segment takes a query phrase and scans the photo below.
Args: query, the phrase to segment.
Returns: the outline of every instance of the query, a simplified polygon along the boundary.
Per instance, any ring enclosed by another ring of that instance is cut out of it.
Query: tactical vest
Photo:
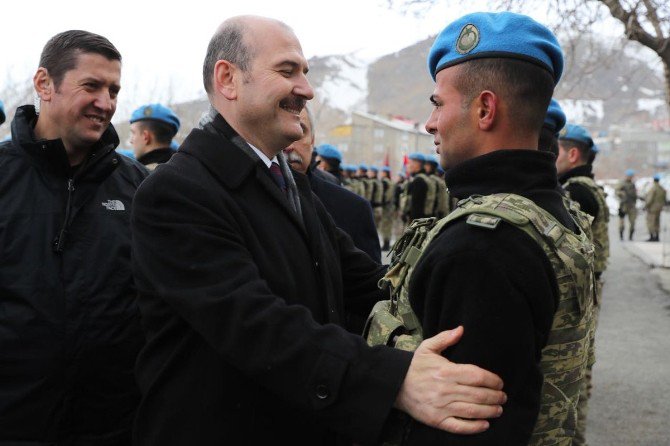
[[[587,364],[593,304],[595,295],[594,249],[590,239],[590,219],[575,206],[570,207],[569,212],[582,231],[577,235],[566,229],[550,214],[526,198],[511,194],[496,194],[487,196],[473,196],[458,203],[458,207],[446,217],[438,221],[433,218],[416,219],[394,246],[391,253],[392,261],[387,273],[380,281],[380,287],[390,288],[390,299],[376,303],[364,328],[364,335],[369,345],[385,345],[409,351],[415,350],[423,339],[421,325],[409,302],[408,288],[413,270],[429,243],[450,223],[458,219],[467,217],[466,224],[493,231],[502,220],[524,231],[540,246],[550,261],[558,284],[559,300],[546,345],[542,351],[540,365],[544,378],[540,411],[529,445],[571,445],[576,423],[576,407]],[[389,431],[388,444],[396,444],[403,434]]]
[[[389,178],[382,178],[383,190],[383,195],[382,204],[387,207],[393,203],[394,195],[394,185],[393,181]]]
[[[435,184],[435,201],[434,208],[433,212],[436,217],[441,218],[446,216],[450,212],[449,205],[449,196],[444,179],[436,175],[430,175],[429,177]]]
[[[372,179],[371,183],[373,184],[373,191],[372,195],[371,200],[373,207],[381,207],[383,203],[384,196],[383,183],[380,179]]]
[[[424,215],[433,215],[434,213],[435,202],[436,186],[434,182],[424,173],[419,173],[412,177],[403,191],[403,196],[401,196],[401,201],[402,205],[401,209],[403,213],[409,213],[412,207],[412,198],[409,192],[409,185],[418,178],[421,178],[425,183],[427,188],[423,211]]]
[[[568,179],[564,185],[565,187],[571,184],[580,184],[584,186],[589,190],[596,200],[598,204],[598,214],[595,218],[592,224],[592,230],[595,253],[595,263],[594,265],[596,273],[602,273],[606,268],[609,255],[609,238],[608,234],[609,210],[604,191],[592,178],[584,176],[579,176]]]

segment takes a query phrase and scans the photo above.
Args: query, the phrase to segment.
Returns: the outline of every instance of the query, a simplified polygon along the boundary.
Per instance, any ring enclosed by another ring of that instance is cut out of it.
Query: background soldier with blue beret
[[[436,187],[434,182],[429,179],[425,171],[426,155],[416,152],[408,156],[409,161],[407,167],[410,177],[409,181],[406,182],[404,191],[401,197],[401,209],[403,221],[408,223],[415,219],[429,217],[433,215],[435,192]]]
[[[394,207],[394,198],[395,186],[391,178],[391,171],[389,166],[383,166],[382,169],[381,179],[382,185],[382,217],[379,229],[383,242],[382,250],[386,251],[390,249],[390,242],[392,235]]]
[[[0,125],[4,123],[6,118],[3,102],[0,99]]]
[[[167,162],[176,151],[171,147],[172,140],[179,130],[180,120],[171,109],[160,104],[156,103],[141,106],[132,113],[130,120],[130,142],[133,147],[135,158],[152,172],[158,165]]]
[[[331,174],[336,178],[338,182],[337,184],[341,184],[341,180],[340,165],[342,161],[342,154],[335,146],[328,144],[321,144],[316,149],[317,158],[318,163],[316,167]]]
[[[566,123],[566,116],[557,100],[552,98],[546,114],[540,134],[538,149],[542,151],[547,151],[557,156],[559,152],[558,141],[559,133],[564,127]]]
[[[559,134],[559,152],[556,161],[556,165],[559,181],[567,193],[570,199],[578,203],[582,211],[593,217],[591,225],[595,256],[594,267],[597,284],[597,292],[593,307],[593,317],[592,332],[589,343],[589,359],[587,365],[587,369],[578,404],[578,418],[574,445],[585,445],[586,418],[592,385],[592,367],[595,362],[595,334],[602,293],[602,281],[601,277],[606,268],[609,255],[609,238],[608,233],[609,211],[606,201],[604,190],[596,184],[592,170],[592,165],[597,149],[587,130],[580,126],[569,123]]]
[[[656,174],[653,178],[654,181],[651,186],[645,197],[645,209],[647,213],[647,226],[649,234],[649,239],[646,241],[655,242],[659,242],[660,218],[661,212],[666,203],[666,191],[659,183],[660,179],[660,175]]]
[[[556,175],[553,155],[537,150],[540,130],[556,83],[562,74],[563,54],[553,33],[527,16],[510,13],[477,13],[464,16],[447,26],[438,36],[429,53],[428,66],[436,85],[431,101],[434,107],[425,129],[434,136],[449,191],[462,200],[451,214],[433,225],[431,219],[416,220],[398,244],[409,248],[393,254],[392,264],[384,280],[392,288],[391,300],[378,303],[369,322],[368,341],[375,344],[398,322],[406,331],[393,330],[391,341],[399,348],[412,349],[418,340],[451,326],[464,325],[463,341],[446,352],[448,359],[477,363],[505,376],[506,390],[512,395],[501,417],[491,422],[491,430],[470,438],[444,433],[414,422],[405,433],[405,445],[510,445],[571,444],[576,418],[576,406],[586,367],[589,320],[594,291],[593,254],[588,218],[575,207],[566,208]]]
[[[636,172],[632,169],[627,169],[625,172],[625,179],[618,184],[616,190],[617,197],[619,200],[619,209],[618,213],[619,217],[619,228],[620,240],[624,241],[625,223],[626,216],[628,216],[629,226],[628,237],[632,242],[635,229],[635,223],[637,215],[637,210],[636,206],[638,197],[636,187],[633,178]]]

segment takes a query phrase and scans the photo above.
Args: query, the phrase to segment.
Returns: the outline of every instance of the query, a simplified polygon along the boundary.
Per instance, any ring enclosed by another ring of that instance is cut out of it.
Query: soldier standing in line
[[[620,240],[624,241],[625,223],[625,219],[628,215],[629,225],[629,240],[633,241],[633,236],[635,228],[635,224],[637,213],[636,205],[638,196],[635,184],[633,180],[636,171],[628,168],[625,172],[625,179],[618,184],[617,189],[617,196],[619,200],[619,228]]]
[[[409,155],[407,169],[411,176],[401,197],[402,218],[405,223],[409,223],[415,219],[433,216],[435,195],[435,183],[429,179],[424,170],[426,161],[426,155],[417,152]]]
[[[659,184],[660,176],[657,174],[653,176],[654,181],[650,189],[645,198],[645,209],[647,212],[647,224],[649,235],[649,242],[659,242],[660,218],[661,212],[666,203],[666,190]]]
[[[390,167],[386,166],[382,166],[382,176],[381,180],[382,184],[382,218],[380,227],[380,231],[383,242],[382,250],[387,252],[390,248],[390,241],[392,236],[394,205],[394,184],[391,178],[391,174]]]
[[[426,158],[426,162],[425,166],[426,170],[426,174],[430,180],[435,184],[435,194],[433,214],[436,218],[444,218],[450,211],[450,205],[449,207],[450,198],[443,176],[438,176],[439,164],[439,158],[435,155],[428,155]]]
[[[537,151],[540,129],[554,89],[562,73],[563,57],[557,38],[545,27],[524,15],[505,12],[468,14],[447,26],[437,37],[428,55],[429,68],[436,85],[430,100],[434,107],[425,129],[433,135],[450,191],[463,200],[449,216],[435,223],[433,219],[416,219],[396,246],[391,266],[382,283],[391,287],[391,300],[378,303],[369,322],[368,341],[373,344],[389,342],[398,348],[412,350],[419,340],[446,327],[463,324],[467,334],[460,344],[445,352],[448,358],[462,358],[492,367],[506,377],[507,390],[515,396],[488,433],[469,438],[439,432],[413,421],[401,435],[405,445],[571,445],[579,391],[586,369],[589,328],[595,283],[589,218],[574,206],[567,210],[557,179],[553,154]]]
[[[335,176],[338,182],[337,184],[340,185],[341,181],[340,165],[342,161],[342,154],[335,146],[328,144],[321,144],[316,149],[316,158],[318,162],[317,167]]]
[[[587,411],[592,388],[592,368],[595,361],[595,346],[594,342],[602,291],[602,281],[601,277],[606,268],[609,255],[609,238],[608,233],[609,211],[603,189],[595,183],[592,166],[597,150],[592,139],[586,129],[578,125],[568,124],[559,134],[559,151],[556,160],[556,167],[560,183],[568,194],[570,199],[578,203],[582,211],[593,217],[591,225],[595,254],[594,268],[597,285],[597,292],[593,307],[593,316],[592,331],[589,342],[589,356],[587,368],[578,403],[576,433],[573,445],[578,446],[586,445],[585,435]]]
[[[367,175],[367,180],[370,190],[370,204],[373,210],[376,226],[378,229],[381,225],[383,201],[383,185],[381,181],[378,177],[379,168],[373,164],[368,170]]]
[[[4,109],[4,105],[2,101],[0,99],[0,125],[2,125],[5,121],[6,118]]]
[[[367,200],[371,202],[371,196],[372,192],[369,184],[367,180],[367,176],[368,168],[367,164],[363,163],[358,165],[357,175],[360,185],[360,195]]]
[[[138,108],[132,114],[130,120],[130,144],[132,145],[135,158],[152,172],[158,165],[167,162],[177,150],[171,147],[172,140],[179,130],[180,120],[171,109],[160,104],[149,104]]]

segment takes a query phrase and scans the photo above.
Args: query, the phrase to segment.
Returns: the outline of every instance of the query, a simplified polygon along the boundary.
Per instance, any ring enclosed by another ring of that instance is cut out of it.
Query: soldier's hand
[[[458,434],[475,434],[486,430],[490,426],[486,419],[499,417],[502,413],[502,405],[506,400],[506,395],[502,392],[503,382],[497,375],[475,366],[452,363],[440,354],[446,348],[457,343],[463,333],[463,328],[459,327],[453,330],[444,331],[433,337],[423,341],[415,353],[400,391],[395,402],[395,407],[409,414],[414,419],[432,427]]]

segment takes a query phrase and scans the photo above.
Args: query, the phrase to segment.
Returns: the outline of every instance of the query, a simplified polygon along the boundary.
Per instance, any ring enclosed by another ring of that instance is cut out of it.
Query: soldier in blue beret
[[[598,295],[594,303],[594,320],[598,315],[602,286],[601,277],[606,268],[609,255],[609,239],[608,232],[609,210],[603,189],[596,184],[593,172],[593,163],[597,149],[589,133],[584,127],[569,123],[563,129],[559,129],[558,143],[559,151],[556,160],[556,165],[559,181],[567,193],[570,199],[578,203],[582,211],[593,217],[591,228],[594,243],[595,253],[594,269],[596,278],[598,282],[597,291]],[[575,440],[576,445],[586,444],[585,438],[587,405],[591,392],[591,379],[592,365],[595,361],[594,339],[592,336],[589,346],[589,361],[578,403],[578,419]]]
[[[621,180],[617,186],[616,193],[619,200],[619,208],[618,212],[619,218],[619,228],[620,240],[624,241],[625,225],[626,216],[629,222],[628,239],[632,242],[634,233],[637,214],[637,210],[636,206],[638,197],[635,182],[632,180],[636,172],[630,168],[625,170],[625,179]]]
[[[566,123],[566,116],[557,100],[552,98],[546,114],[542,128],[540,133],[538,150],[547,151],[558,157],[558,140],[559,132],[562,130]]]
[[[168,161],[177,149],[172,149],[172,140],[180,128],[180,120],[171,109],[160,104],[149,104],[140,107],[133,112],[130,119],[130,143],[133,147],[135,158],[151,171],[155,169],[157,165]]]
[[[330,144],[321,144],[316,149],[316,159],[318,163],[316,167],[331,174],[337,178],[338,184],[341,184],[341,180],[340,165],[342,161],[342,154],[336,147]]]
[[[436,186],[434,182],[429,178],[426,172],[426,165],[427,158],[425,154],[419,152],[409,153],[408,160],[407,170],[410,175],[409,181],[406,182],[400,197],[400,212],[403,222],[408,223],[415,219],[429,217],[433,216]]]
[[[456,362],[473,362],[501,374],[511,397],[501,415],[487,432],[467,439],[413,422],[404,434],[404,445],[511,445],[570,444],[574,433],[572,420],[585,370],[594,278],[592,271],[592,244],[587,235],[588,219],[576,209],[566,210],[556,174],[553,154],[538,151],[539,135],[556,85],[563,71],[563,55],[558,41],[549,29],[527,16],[504,12],[468,14],[451,23],[438,35],[428,55],[428,70],[436,84],[430,99],[433,109],[425,128],[433,136],[450,194],[461,199],[456,209],[441,221],[416,220],[398,246],[407,246],[403,252],[395,253],[387,281],[398,303],[387,307],[392,316],[400,320],[408,334],[393,340],[401,348],[411,349],[415,343],[448,327],[463,325],[465,332],[462,342],[443,354]],[[565,348],[560,331],[570,333],[574,349]],[[572,380],[564,380],[561,370],[570,370]],[[565,251],[570,253],[570,262],[560,261]],[[558,277],[571,277],[558,288]]]

